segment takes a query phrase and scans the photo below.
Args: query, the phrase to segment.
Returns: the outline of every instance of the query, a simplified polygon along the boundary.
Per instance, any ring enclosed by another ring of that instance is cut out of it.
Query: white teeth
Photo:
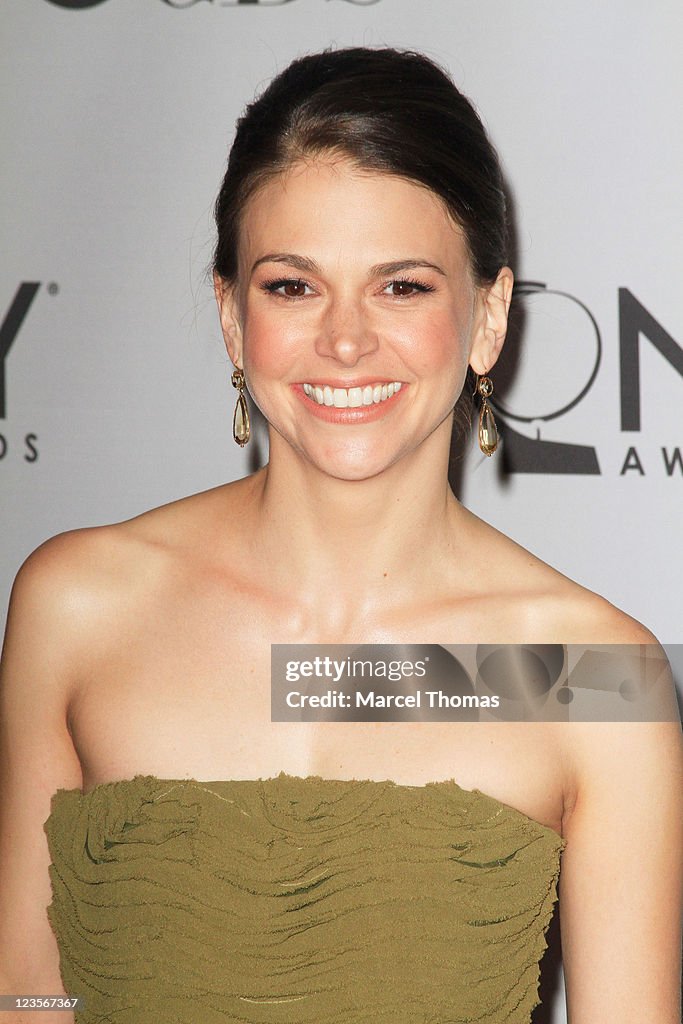
[[[403,382],[391,382],[382,384],[368,385],[363,387],[341,388],[333,388],[328,385],[321,386],[304,383],[303,388],[305,394],[318,404],[338,408],[354,408],[376,404],[387,400],[400,390]]]

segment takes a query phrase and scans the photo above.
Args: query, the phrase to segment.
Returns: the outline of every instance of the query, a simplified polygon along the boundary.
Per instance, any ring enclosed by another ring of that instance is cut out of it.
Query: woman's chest
[[[146,773],[164,779],[192,778],[208,781],[275,777],[281,770],[296,776],[318,775],[333,779],[390,779],[409,786],[453,778],[464,789],[476,788],[559,832],[568,791],[562,724],[554,723],[482,721],[274,721],[272,715],[271,645],[235,639],[230,644],[195,643],[191,650],[187,642],[128,646],[100,662],[96,673],[75,692],[69,708],[69,728],[81,763],[85,791],[99,783]]]

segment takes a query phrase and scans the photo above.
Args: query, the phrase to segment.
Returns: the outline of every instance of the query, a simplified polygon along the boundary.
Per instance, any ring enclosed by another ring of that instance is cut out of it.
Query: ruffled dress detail
[[[76,1024],[475,1024],[527,1024],[538,999],[539,965],[555,903],[563,840],[555,831],[477,790],[463,790],[452,780],[413,787],[387,781],[339,780],[282,774],[274,778],[244,781],[161,780],[147,775],[96,786],[90,793],[62,789],[55,792],[45,828],[52,861],[50,868],[53,898],[47,912],[59,945],[62,977],[67,994],[84,998],[85,1009],[76,1012]]]

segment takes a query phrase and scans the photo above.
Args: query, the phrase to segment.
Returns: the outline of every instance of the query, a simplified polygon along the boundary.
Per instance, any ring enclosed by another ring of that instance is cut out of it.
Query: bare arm
[[[679,722],[623,723],[574,723],[568,726],[574,767],[576,800],[563,825],[568,844],[563,854],[560,884],[560,916],[569,1024],[593,1024],[597,1021],[617,1021],[621,1024],[681,1024],[681,921],[683,898],[683,739]]]
[[[74,655],[77,590],[73,585],[74,554],[78,548],[77,536],[64,534],[44,544],[23,565],[13,587],[0,671],[0,993],[63,995],[57,944],[45,911],[52,898],[48,869],[50,858],[43,825],[49,815],[51,795],[59,788],[82,787],[81,767],[67,727],[66,712],[70,681],[69,662]],[[72,1024],[73,1011],[40,1011],[40,1024]],[[2,1013],[3,1024],[35,1024],[35,1012],[19,1012]]]

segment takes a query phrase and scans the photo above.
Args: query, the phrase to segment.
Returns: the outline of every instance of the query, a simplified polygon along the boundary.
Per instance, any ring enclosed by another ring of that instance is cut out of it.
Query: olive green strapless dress
[[[47,913],[59,944],[63,984],[68,995],[83,997],[85,1008],[76,1013],[77,1024],[468,1024],[527,1024],[538,999],[539,964],[554,906],[564,840],[554,831],[478,790],[464,790],[451,780],[412,787],[388,781],[336,780],[282,774],[263,780],[204,782],[143,776],[101,784],[85,795],[78,790],[57,790],[45,826],[52,862],[50,869],[53,897]]]

